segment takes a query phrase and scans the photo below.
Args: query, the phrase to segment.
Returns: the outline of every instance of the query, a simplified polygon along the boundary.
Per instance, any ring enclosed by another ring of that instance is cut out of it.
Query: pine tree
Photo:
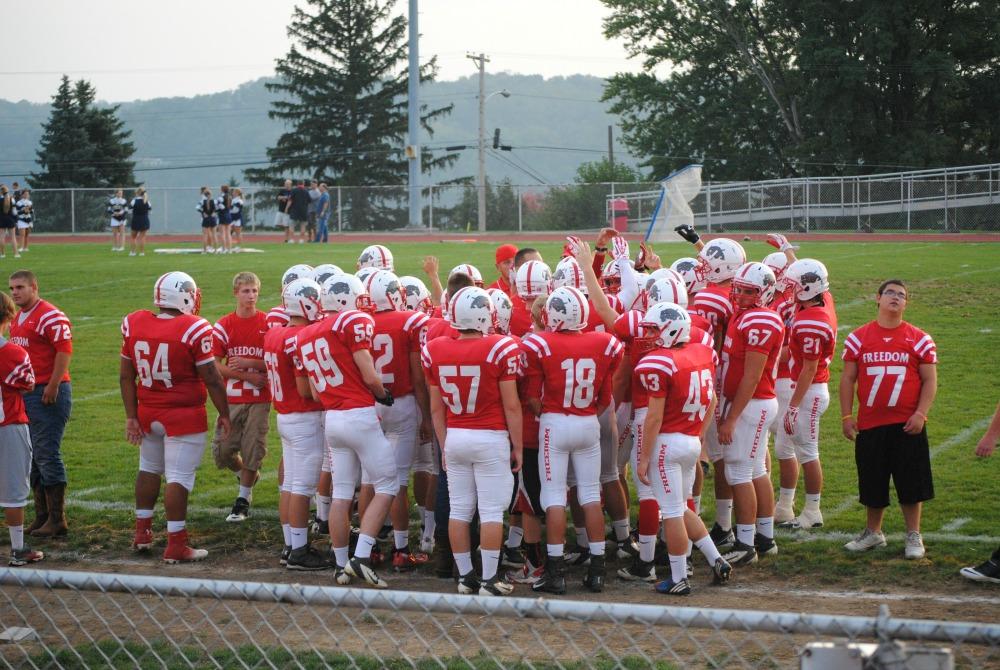
[[[79,80],[74,87],[74,96],[79,110],[83,118],[92,153],[92,186],[98,187],[115,188],[131,186],[135,183],[134,168],[135,163],[130,159],[135,151],[134,144],[128,139],[131,135],[131,130],[124,130],[124,123],[117,118],[118,105],[107,108],[98,108],[94,106],[96,91],[90,83],[84,80]]]
[[[245,171],[250,181],[278,186],[285,178],[311,177],[332,184],[355,187],[406,183],[407,161],[403,153],[407,130],[407,20],[401,15],[393,15],[394,0],[308,0],[305,8],[296,6],[288,32],[294,43],[285,57],[277,61],[278,82],[266,85],[282,97],[271,104],[270,118],[283,120],[290,128],[268,151],[269,167]],[[402,200],[402,189],[387,193],[382,190],[358,188],[343,191],[345,220],[350,229],[390,228],[405,223],[405,208],[385,208],[390,200]],[[451,112],[452,105],[430,109],[421,107],[421,127],[432,135],[431,121]],[[424,150],[421,164],[424,171],[446,166],[458,158],[453,155],[434,156]],[[437,71],[435,58],[421,67],[420,81],[432,81]]]
[[[52,108],[48,121],[44,124],[37,154],[37,161],[43,171],[31,174],[30,183],[33,188],[90,187],[90,175],[87,163],[92,153],[85,124],[68,77],[64,75],[57,91],[53,97]]]

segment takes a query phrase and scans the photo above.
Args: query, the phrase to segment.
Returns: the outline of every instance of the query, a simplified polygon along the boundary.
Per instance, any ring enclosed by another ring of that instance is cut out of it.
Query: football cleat
[[[237,497],[230,513],[225,520],[231,523],[239,523],[245,521],[249,516],[250,504],[248,500],[241,497]]]
[[[728,582],[731,576],[732,568],[730,564],[723,558],[719,556],[716,560],[712,568],[713,572],[713,585],[720,585]]]
[[[468,595],[479,594],[482,585],[472,570],[467,574],[459,577],[457,585],[457,593],[464,595]]]
[[[365,559],[354,557],[349,560],[345,570],[348,575],[362,579],[371,586],[382,589],[388,588],[388,583],[379,577],[377,573],[372,567],[372,563],[371,559]]]
[[[686,578],[677,582],[667,579],[657,583],[654,588],[659,593],[667,595],[672,595],[683,596],[691,594],[690,584]]]
[[[776,555],[778,552],[778,546],[773,538],[768,538],[759,533],[755,533],[754,542],[756,551],[759,557],[762,557],[768,555]]]
[[[421,553],[415,554],[410,552],[408,548],[402,549],[393,549],[391,563],[394,570],[398,572],[410,571],[414,569],[419,565],[427,563],[429,559],[428,554]]]
[[[588,566],[591,559],[591,554],[589,548],[574,546],[566,551],[565,556],[565,564],[571,566]]]
[[[923,558],[926,552],[920,532],[915,531],[911,531],[907,533],[905,541],[905,549],[904,554],[905,558],[911,560]]]
[[[694,565],[690,555],[686,560],[686,576],[689,578],[693,577],[694,573]]]
[[[729,551],[724,553],[722,557],[728,563],[733,566],[742,566],[756,563],[758,559],[756,548],[753,546],[745,544],[737,540],[732,546]]]
[[[19,549],[12,549],[8,564],[12,567],[20,567],[32,563],[40,561],[44,558],[44,552],[33,550],[26,545]]]
[[[279,565],[286,566],[288,561],[289,556],[292,550],[290,545],[284,545],[279,557]]]
[[[514,586],[502,579],[498,574],[492,578],[482,582],[478,594],[481,596],[505,596],[510,594],[514,591]]]
[[[328,559],[310,546],[306,545],[290,552],[286,564],[286,569],[300,571],[316,571],[328,569],[332,567]]]
[[[960,574],[964,577],[970,580],[979,582],[1000,584],[1000,560],[992,557],[980,565],[973,567],[965,567],[960,570]]]
[[[168,543],[165,551],[163,555],[163,561],[168,564],[174,564],[186,562],[192,562],[204,560],[208,555],[208,551],[203,549],[195,549],[187,545],[188,537],[186,529],[172,533],[168,533]]]
[[[617,571],[618,578],[628,581],[642,581],[651,583],[656,581],[656,575],[654,566],[652,561],[649,562],[643,561],[636,555],[633,559],[632,565],[627,567],[621,568]]]
[[[146,551],[150,549],[153,543],[152,522],[152,518],[136,519],[135,531],[132,546],[133,551]]]
[[[334,580],[336,584],[341,585],[349,585],[351,582],[351,577],[347,573],[345,569],[340,566],[335,567]]]
[[[796,518],[792,506],[776,505],[774,516],[774,523],[776,527],[783,528],[793,528]]]
[[[593,555],[588,566],[587,573],[583,580],[583,585],[593,592],[598,593],[603,591],[606,573],[606,557],[603,555]]]
[[[531,564],[530,560],[526,560],[521,569],[508,571],[507,576],[508,581],[518,584],[533,584],[541,578],[544,572],[544,566],[540,567],[536,567]]]
[[[855,539],[845,544],[844,549],[851,552],[862,552],[881,547],[885,547],[887,544],[884,534],[880,531],[873,531],[866,527]]]
[[[725,530],[721,528],[718,523],[715,523],[710,531],[710,537],[720,552],[730,548],[735,542],[735,536],[732,529]]]
[[[638,545],[631,537],[624,540],[615,542],[615,556],[617,560],[627,560],[632,558],[638,554]]]
[[[791,522],[792,529],[802,529],[807,530],[822,527],[824,522],[821,511],[817,509],[815,510],[803,509],[801,514]]]
[[[502,559],[502,565],[506,567],[518,568],[523,566],[525,563],[525,557],[520,547],[509,547],[505,546],[503,550]]]
[[[326,536],[329,535],[329,520],[321,520],[316,518],[311,525],[310,530],[314,535]]]
[[[546,565],[540,578],[531,585],[534,592],[545,592],[560,595],[566,593],[566,583],[565,578],[566,566],[565,557],[561,556],[558,557],[548,556]]]

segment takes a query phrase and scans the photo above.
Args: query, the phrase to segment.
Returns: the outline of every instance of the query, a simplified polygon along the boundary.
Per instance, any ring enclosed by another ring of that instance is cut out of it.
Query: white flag
[[[661,190],[645,237],[646,241],[656,242],[665,241],[677,241],[677,237],[674,228],[681,225],[694,225],[694,216],[689,204],[700,193],[702,165],[694,164],[675,171],[660,182]]]

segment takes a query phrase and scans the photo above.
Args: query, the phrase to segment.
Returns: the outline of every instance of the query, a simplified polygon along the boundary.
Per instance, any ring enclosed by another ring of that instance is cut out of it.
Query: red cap
[[[510,244],[505,244],[497,247],[495,254],[495,263],[499,264],[503,262],[514,258],[518,250],[517,246]]]

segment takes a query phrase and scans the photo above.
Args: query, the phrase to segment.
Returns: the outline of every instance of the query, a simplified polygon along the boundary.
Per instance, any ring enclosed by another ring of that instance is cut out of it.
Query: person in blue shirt
[[[318,242],[328,243],[328,220],[330,213],[331,198],[326,183],[319,183],[319,196],[316,202],[316,216],[317,228],[314,242]]]

